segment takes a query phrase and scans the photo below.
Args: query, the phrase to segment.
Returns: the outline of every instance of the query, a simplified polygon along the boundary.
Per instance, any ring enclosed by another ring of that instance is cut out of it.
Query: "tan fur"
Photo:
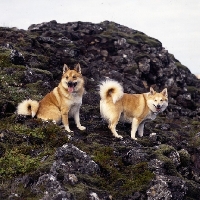
[[[131,138],[136,139],[135,135],[138,130],[138,134],[141,138],[143,135],[144,123],[149,120],[152,120],[156,118],[157,114],[164,111],[168,105],[167,91],[166,87],[162,92],[158,93],[151,88],[149,93],[137,94],[132,94],[122,93],[123,89],[121,85],[117,81],[109,80],[104,82],[100,86],[100,94],[101,98],[100,103],[100,110],[102,117],[108,121],[108,126],[114,136],[118,138],[122,138],[123,137],[116,132],[116,126],[119,120],[132,123]]]
[[[77,126],[81,130],[85,130],[85,127],[80,124],[79,110],[82,103],[82,98],[84,91],[84,82],[83,78],[81,74],[81,69],[79,63],[75,66],[74,70],[70,70],[65,63],[63,69],[63,73],[61,81],[57,87],[56,87],[49,93],[39,102],[31,100],[26,100],[22,102],[18,105],[17,112],[18,114],[36,116],[44,120],[52,120],[58,124],[62,121],[65,128],[68,132],[71,132],[69,125],[68,118],[73,117]]]

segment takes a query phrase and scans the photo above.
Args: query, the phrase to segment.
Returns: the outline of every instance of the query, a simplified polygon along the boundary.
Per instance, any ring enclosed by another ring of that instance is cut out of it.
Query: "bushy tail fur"
[[[101,100],[106,100],[107,97],[111,96],[114,104],[120,99],[121,99],[124,93],[123,91],[123,87],[121,86],[119,82],[112,80],[107,80],[103,82],[102,82],[100,86],[100,94]]]
[[[17,114],[22,115],[29,115],[33,117],[35,116],[38,110],[39,106],[39,102],[29,99],[30,100],[25,100],[18,104],[17,110]]]

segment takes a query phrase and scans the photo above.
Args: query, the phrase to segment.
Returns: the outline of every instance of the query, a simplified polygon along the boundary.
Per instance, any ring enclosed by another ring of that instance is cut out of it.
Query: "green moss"
[[[160,42],[157,40],[148,36],[143,33],[139,32],[136,33],[132,35],[132,39],[136,40],[136,41],[145,43],[149,45],[150,46],[157,47],[162,45],[161,42]]]
[[[46,70],[44,70],[36,68],[32,68],[33,72],[37,73],[38,74],[43,74],[49,76],[51,78],[53,78],[52,73],[50,71]]]
[[[190,154],[185,150],[183,149],[179,151],[180,159],[182,166],[188,166],[190,163]]]
[[[200,125],[200,121],[196,121],[194,120],[190,122],[192,123],[190,124],[195,125]]]
[[[137,62],[141,59],[145,57],[150,59],[149,55],[144,53],[140,53],[136,55],[135,59]]]
[[[175,151],[174,147],[171,146],[166,144],[161,144],[159,147],[158,151],[157,149],[157,155],[163,156],[162,155],[166,156],[172,152]]]
[[[131,165],[127,166],[122,162],[122,158],[115,155],[114,151],[118,150],[111,146],[103,146],[102,144],[94,142],[90,145],[86,147],[83,141],[83,143],[76,144],[79,148],[87,152],[92,158],[101,168],[101,174],[95,174],[92,176],[78,175],[78,179],[80,179],[87,183],[91,187],[95,187],[96,190],[101,190],[106,191],[114,197],[112,198],[121,199],[125,196],[131,195],[135,191],[142,191],[149,186],[150,181],[153,179],[154,175],[148,168],[148,164],[145,162],[138,163],[137,165]],[[124,152],[124,146],[123,149]]]
[[[138,138],[138,143],[139,143],[144,146],[147,147],[151,147],[155,145],[154,142],[155,141],[150,140],[149,137],[141,137],[143,138]]]
[[[26,67],[18,65],[20,66],[11,65],[11,66],[4,67],[0,67],[0,81],[1,89],[0,93],[1,97],[1,101],[5,102],[6,101],[9,99],[9,101],[18,102],[21,98],[22,97],[26,95],[21,87],[22,84],[21,81],[23,79],[24,71],[25,68]]]
[[[161,42],[156,39],[153,38],[148,36],[143,33],[138,31],[135,33],[128,33],[123,31],[118,28],[118,25],[113,22],[107,22],[107,21],[102,23],[106,28],[107,29],[100,34],[101,35],[107,38],[112,39],[112,35],[115,34],[126,39],[128,43],[133,45],[136,46],[140,43],[145,43],[149,45],[150,46],[157,47],[162,46]]]
[[[90,192],[88,187],[86,187],[86,185],[82,183],[76,184],[76,187],[75,187],[68,185],[67,184],[66,190],[70,192],[72,194],[73,194],[74,199],[79,200],[85,200],[89,199],[89,192]]]
[[[6,120],[6,118],[0,121],[0,129],[5,132],[4,136],[8,139],[2,144],[6,151],[3,157],[0,158],[0,178],[5,179],[11,178],[18,175],[29,173],[36,173],[37,170],[42,170],[46,171],[46,169],[49,165],[50,162],[53,162],[53,158],[56,148],[59,147],[68,142],[68,139],[65,131],[58,126],[51,122],[44,122],[38,119],[26,119],[26,125],[22,124],[16,123],[14,117],[11,117]],[[41,161],[45,155],[50,158],[42,162]]]
[[[189,141],[189,146],[193,148],[199,148],[200,146],[200,137],[196,136],[198,137],[192,136]],[[193,132],[192,135],[194,135]],[[195,134],[196,134],[196,133],[195,132]]]
[[[30,172],[38,168],[39,162],[39,158],[33,158],[30,156],[19,153],[17,149],[12,149],[12,150],[5,152],[7,153],[3,156],[5,157],[0,158],[0,164],[1,168],[0,169],[0,177],[4,177],[9,178],[13,177],[19,174],[22,174]]]
[[[185,71],[189,71],[189,70],[186,66],[182,65],[178,60],[176,63],[175,61],[175,65],[180,69],[184,70]]]
[[[21,87],[25,84],[23,82],[25,74],[23,73],[28,69],[24,66],[20,65],[13,65],[10,61],[10,57],[9,59],[10,52],[1,48],[0,49],[0,81],[1,89],[0,93],[1,97],[1,101],[2,103],[8,100],[14,104],[16,104],[22,100],[27,98],[28,97],[35,97],[34,99],[38,100],[41,99],[41,93],[38,92],[38,88],[41,88],[43,83],[41,80],[35,83],[30,84],[26,85],[26,88],[30,88],[26,90]],[[49,80],[53,80],[53,74],[48,71],[35,68],[31,68],[33,69],[31,70],[37,74],[41,74],[46,76]],[[42,96],[45,91],[46,94],[48,91],[44,89],[44,90],[40,91],[43,92]]]
[[[30,90],[33,95],[34,93],[34,100],[40,100],[44,97],[42,96],[45,95],[49,92],[49,89],[45,89],[43,86],[43,83],[45,83],[41,80],[38,81],[34,83],[32,83],[26,84],[26,88],[29,92]],[[43,90],[39,92],[38,93],[38,88],[43,88]]]
[[[187,86],[187,89],[189,93],[193,93],[200,92],[200,89],[196,87],[192,86]]]
[[[135,46],[139,44],[136,40],[132,39],[127,39],[127,42],[130,44]]]
[[[147,189],[151,180],[154,178],[154,174],[148,170],[148,167],[146,162],[142,162],[134,166],[131,166],[127,167],[127,176],[129,172],[130,173],[130,177],[128,181],[122,186],[122,190],[128,191],[127,194],[131,191],[131,190],[135,192],[138,191],[143,191]]]
[[[176,169],[176,167],[173,162],[169,157],[168,159],[168,156],[171,152],[176,151],[172,146],[164,144],[163,144],[161,145],[160,145],[158,150],[155,151],[155,154],[158,159],[162,161],[163,161],[164,165],[164,167],[169,175],[178,175],[178,173]]]
[[[2,67],[6,67],[11,65],[11,61],[9,55],[10,57],[10,51],[2,48],[0,48],[0,66]]]
[[[134,74],[135,74],[135,72],[138,68],[137,64],[132,64],[132,65],[125,68],[124,71],[125,73]]]

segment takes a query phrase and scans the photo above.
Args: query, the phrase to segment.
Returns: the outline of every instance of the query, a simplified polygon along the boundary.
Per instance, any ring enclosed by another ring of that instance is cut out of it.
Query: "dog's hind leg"
[[[138,133],[139,137],[142,137],[143,135],[144,125],[145,123],[144,122],[142,123],[138,126]]]
[[[120,117],[116,118],[110,121],[108,128],[110,129],[113,134],[113,136],[118,138],[122,139],[123,137],[117,133],[116,128],[117,123],[118,123],[119,118]]]

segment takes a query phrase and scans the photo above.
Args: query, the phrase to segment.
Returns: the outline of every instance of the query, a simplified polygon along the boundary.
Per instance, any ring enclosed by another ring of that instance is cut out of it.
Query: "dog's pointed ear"
[[[63,74],[69,70],[69,67],[65,64],[64,63],[63,70]]]
[[[160,93],[164,95],[162,96],[168,97],[168,95],[167,88],[166,88]]]
[[[155,93],[154,89],[151,87],[150,88],[150,95],[154,95]]]
[[[81,74],[81,68],[79,63],[75,65],[74,70],[75,70],[79,73]]]

